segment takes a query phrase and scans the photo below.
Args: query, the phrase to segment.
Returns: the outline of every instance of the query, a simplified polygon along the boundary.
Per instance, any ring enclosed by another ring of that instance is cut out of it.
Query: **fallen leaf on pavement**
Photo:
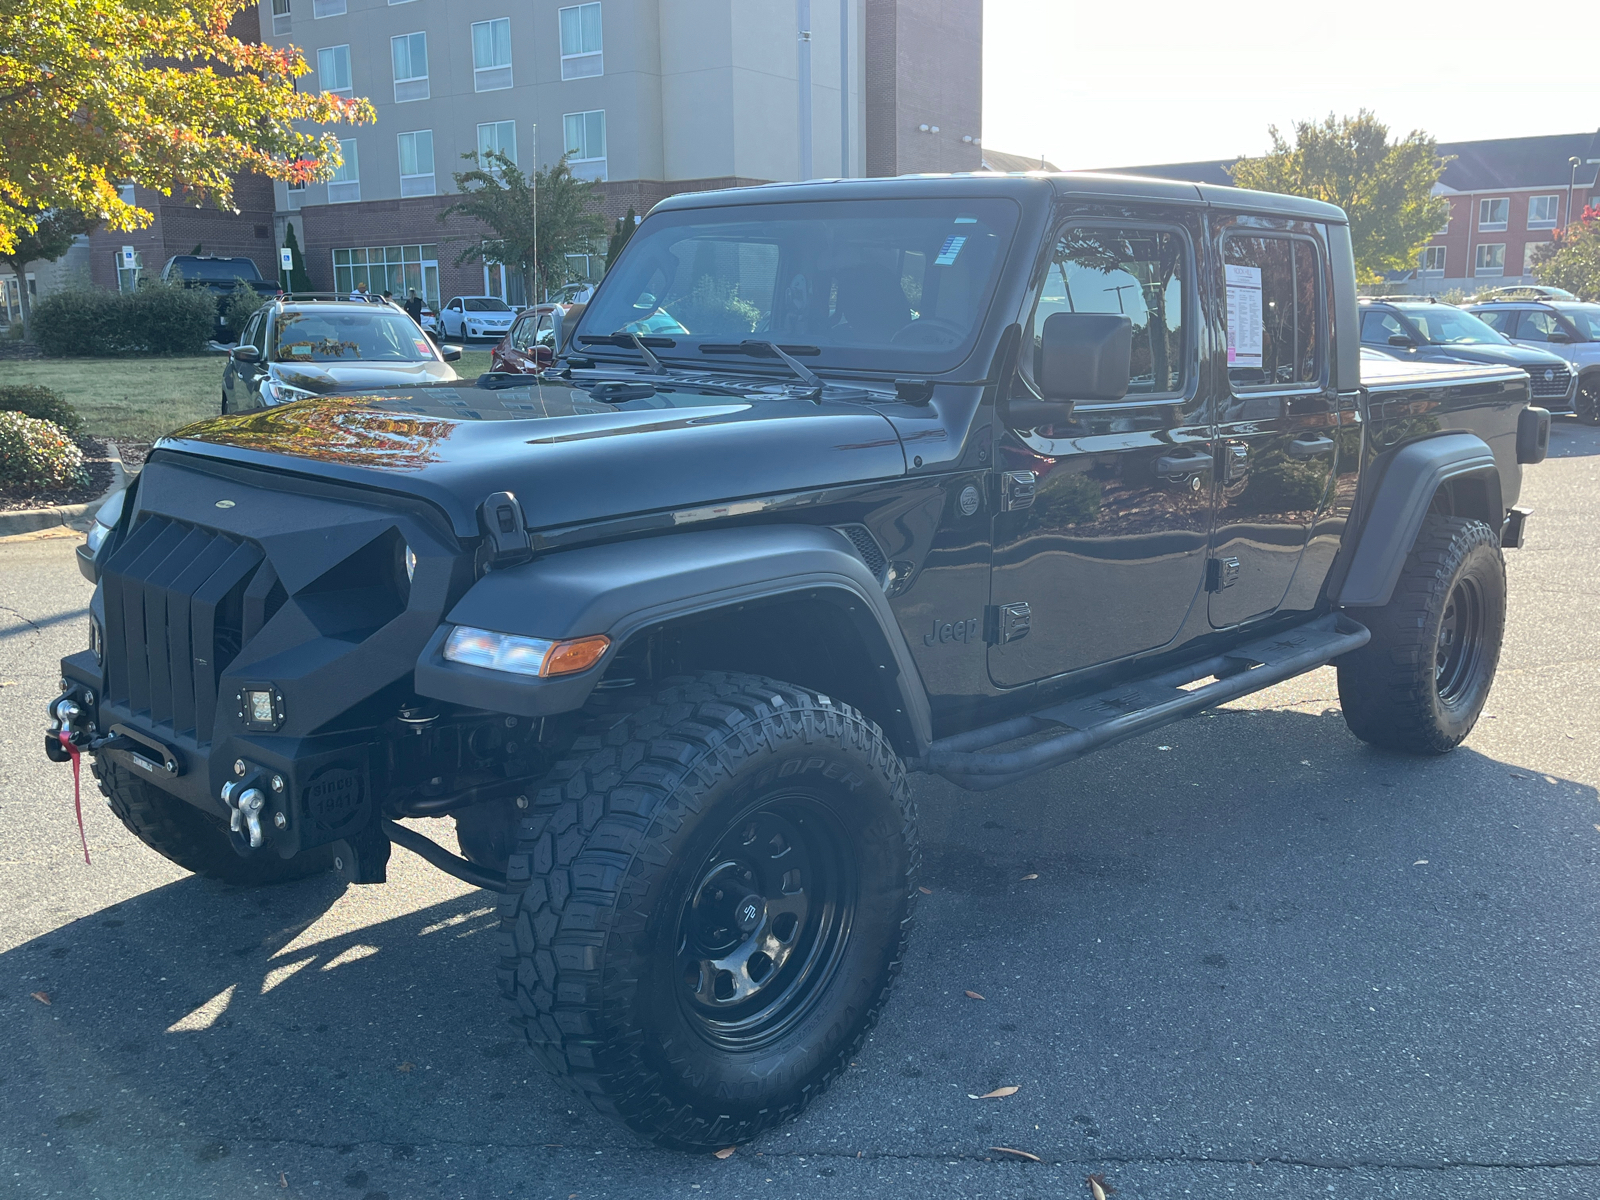
[[[1000,1087],[981,1095],[969,1094],[969,1098],[976,1099],[986,1099],[1007,1097],[1015,1094],[1020,1090],[1018,1086],[1009,1085]]]
[[[287,1182],[286,1175],[284,1172],[280,1172],[280,1186],[285,1189],[289,1186]]]
[[[1103,1174],[1096,1173],[1087,1177],[1086,1182],[1089,1187],[1093,1200],[1106,1200],[1108,1195],[1115,1193],[1117,1189],[1108,1184],[1105,1180]]]
[[[1031,873],[1021,877],[1023,881],[1037,880],[1039,877],[1037,873]]]
[[[734,1155],[736,1151],[736,1147],[730,1146],[714,1152],[714,1157],[720,1160],[724,1160]]]
[[[1413,864],[1413,866],[1422,865],[1429,865],[1429,860],[1422,859],[1416,860]]]
[[[50,996],[46,993],[42,991],[31,992],[31,997],[42,1004],[49,1006],[52,1002]]]
[[[988,1150],[1005,1154],[1013,1155],[1025,1160],[1037,1163],[1042,1163],[1042,1159],[1032,1153],[1010,1147],[992,1146]]]
[[[967,998],[977,1000],[985,1000],[984,996],[972,990],[966,990],[965,994]]]
[[[931,895],[933,894],[932,890],[924,886],[919,886],[919,892],[925,895]]]
[[[404,1073],[409,1073],[415,1069],[414,1064],[408,1061],[398,1065],[397,1070]]]
[[[1512,778],[1521,779],[1525,779],[1530,778],[1526,775],[1517,773],[1518,772],[1511,772],[1510,774]]]

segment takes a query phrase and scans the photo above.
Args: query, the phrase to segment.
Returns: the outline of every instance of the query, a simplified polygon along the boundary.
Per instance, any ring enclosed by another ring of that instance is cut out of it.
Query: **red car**
[[[491,351],[491,372],[537,374],[555,360],[555,333],[553,315],[558,310],[567,313],[570,307],[553,304],[542,304],[525,309],[516,319],[505,336]]]

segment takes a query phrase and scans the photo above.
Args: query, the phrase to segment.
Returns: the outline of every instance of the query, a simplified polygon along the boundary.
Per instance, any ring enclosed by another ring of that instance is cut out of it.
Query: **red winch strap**
[[[67,732],[61,731],[57,736],[71,758],[73,769],[75,812],[86,864],[91,866],[84,827],[81,806],[80,759],[80,751]]]

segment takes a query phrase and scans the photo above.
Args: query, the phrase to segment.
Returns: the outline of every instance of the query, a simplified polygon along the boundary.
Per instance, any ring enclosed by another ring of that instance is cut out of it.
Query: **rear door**
[[[1329,363],[1331,282],[1322,228],[1312,223],[1254,216],[1217,215],[1212,218],[1212,242],[1219,256],[1227,338],[1226,375],[1218,421],[1217,505],[1208,576],[1210,624],[1221,629],[1273,613],[1283,601],[1317,516],[1328,499],[1336,469],[1338,406]]]
[[[989,673],[996,686],[1011,687],[1156,649],[1173,642],[1200,593],[1211,510],[1210,386],[1200,351],[1205,323],[1199,302],[1198,265],[1205,231],[1200,209],[1173,206],[1069,217],[1059,229],[1026,327],[1018,375],[1031,396],[1039,330],[1051,312],[1122,313],[1134,326],[1130,391],[1121,402],[1077,405],[1072,419],[1053,426],[1002,431],[996,467],[1000,500],[994,526]],[[1016,483],[1032,477],[1032,504],[1017,505]],[[1021,605],[1025,607],[1026,637],[1014,636]]]

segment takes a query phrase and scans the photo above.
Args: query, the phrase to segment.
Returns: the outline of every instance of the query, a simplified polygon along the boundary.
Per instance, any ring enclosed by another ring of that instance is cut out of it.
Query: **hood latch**
[[[501,491],[490,495],[479,505],[479,522],[485,532],[489,551],[488,566],[493,570],[528,561],[534,556],[534,537],[527,529],[523,509],[513,492]]]

